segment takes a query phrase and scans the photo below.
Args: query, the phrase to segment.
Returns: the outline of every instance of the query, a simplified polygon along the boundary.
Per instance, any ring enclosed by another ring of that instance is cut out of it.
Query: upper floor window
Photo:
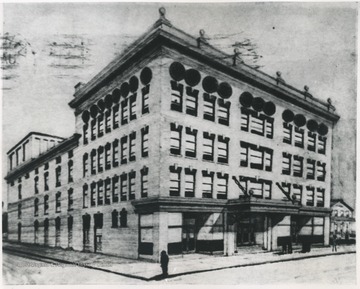
[[[120,179],[121,201],[126,201],[127,199],[127,174],[125,173],[123,173],[120,178]]]
[[[44,215],[47,215],[48,214],[49,204],[49,197],[50,196],[46,195],[44,197]]]
[[[227,125],[227,126],[229,125],[230,115],[230,110],[231,102],[229,101],[225,101],[224,99],[220,98],[218,100],[218,111],[217,116],[218,114],[218,120],[219,124]]]
[[[149,151],[149,137],[148,139],[149,131],[149,126],[145,126],[145,127],[141,129],[141,137],[142,135],[141,145],[142,157],[148,157]]]
[[[220,135],[218,137],[218,160],[216,160],[220,163],[228,163],[229,153],[229,139],[228,137],[224,137]]]
[[[273,150],[269,148],[258,146],[245,142],[241,141],[240,144],[241,148],[240,149],[241,160],[240,165],[246,167],[250,164],[251,168],[269,171],[273,170],[272,169],[272,164]]]
[[[96,139],[97,122],[97,121],[94,117],[94,119],[92,119],[90,124],[91,126],[91,139],[92,141]]]
[[[84,146],[86,144],[88,144],[88,136],[89,126],[87,123],[83,125],[83,142]]]
[[[175,123],[171,123],[170,126],[171,131],[170,134],[170,152],[171,154],[180,155],[181,153],[181,142],[182,130],[182,126]]]
[[[113,118],[113,129],[115,129],[119,127],[119,104],[117,104],[112,108],[113,110],[113,114],[112,112]]]
[[[149,84],[142,88],[142,114],[150,113],[149,112],[149,98],[150,86]]]
[[[96,158],[97,160],[96,155],[96,149],[93,149],[91,152],[91,173],[92,175],[96,174],[96,169],[97,165]]]
[[[116,174],[112,179],[112,202],[115,203],[119,202],[120,189],[119,184],[119,178]]]
[[[297,177],[302,177],[303,173],[303,160],[304,158],[300,156],[295,155],[294,157],[293,168],[293,175]]]
[[[319,207],[324,207],[324,201],[325,189],[321,188],[317,188],[317,193],[316,198],[317,200],[316,204],[317,202],[316,206]]]
[[[68,191],[68,209],[69,211],[73,209],[73,190],[71,187]]]
[[[20,183],[18,186],[18,199],[21,200],[22,198],[22,186]]]
[[[61,162],[61,156],[57,156],[59,157],[56,157],[56,164],[60,164]]]
[[[117,210],[115,209],[114,209],[111,214],[112,216],[112,224],[111,228],[118,228],[118,216],[119,214]]]
[[[135,199],[135,185],[136,173],[135,171],[131,171],[129,174],[129,200],[131,200]]]
[[[69,184],[71,182],[73,182],[73,162],[74,161],[70,160],[68,162],[68,180]]]
[[[89,203],[89,199],[88,186],[89,185],[85,184],[83,186],[83,208],[87,208]]]
[[[62,186],[61,185],[61,166],[57,166],[55,170],[57,171],[55,173],[56,177],[56,187]]]
[[[104,147],[102,146],[100,146],[97,151],[98,159],[98,172],[102,172],[104,168]]]
[[[118,167],[119,163],[119,140],[117,139],[115,139],[112,144],[113,144],[113,167]]]
[[[49,183],[48,185],[49,179],[49,172],[45,172],[44,175],[44,190],[47,191],[49,190]]]
[[[90,191],[91,195],[90,202],[91,207],[97,206],[96,205],[96,194],[97,190],[96,192],[97,185],[94,181],[92,184],[91,182],[91,193]]]
[[[129,136],[129,161],[135,161],[136,159],[135,151],[136,137],[136,133],[134,130]]]
[[[196,157],[196,143],[197,131],[196,129],[192,129],[188,127],[186,127],[185,133],[186,131],[185,138],[185,155],[189,157]]]
[[[108,205],[110,204],[111,192],[111,180],[110,178],[106,178],[105,181],[105,204]]]
[[[85,153],[83,156],[83,177],[86,177],[88,174],[89,168],[89,164],[88,153]]]
[[[327,138],[319,135],[318,138],[318,153],[323,154],[325,155],[326,153],[326,142]]]
[[[97,184],[97,205],[100,206],[98,205],[103,205],[104,199],[103,193],[104,189],[104,184],[103,180],[99,180]]]
[[[111,132],[111,108],[107,110],[106,109],[105,116],[105,132],[107,133]]]
[[[282,170],[282,174],[286,175],[290,175],[291,173],[291,167],[292,155],[285,152],[283,152]]]
[[[315,152],[316,150],[316,141],[317,137],[316,133],[313,133],[309,131],[308,134],[308,150],[311,151]]]
[[[21,219],[22,215],[22,204],[18,204],[18,219]]]
[[[294,145],[301,148],[304,148],[304,129],[303,129],[296,127],[295,126],[294,137]]]
[[[127,148],[128,150],[127,143],[127,138],[128,138],[127,136],[123,136],[121,139],[121,164],[126,164],[127,162]]]
[[[212,121],[215,121],[215,110],[216,98],[215,96],[204,93],[204,115],[204,119]]]
[[[217,173],[217,199],[227,199],[228,193],[228,174]]]
[[[307,159],[307,179],[313,179],[311,180],[315,179],[315,169],[316,161],[311,159]]]
[[[196,169],[189,168],[185,168],[185,197],[195,197],[195,191]]]
[[[170,196],[180,196],[181,182],[181,167],[178,167],[174,165],[175,166],[170,166]]]
[[[306,205],[309,206],[314,206],[314,192],[315,188],[311,186],[307,186],[306,189],[307,189],[306,200]]]
[[[141,172],[141,198],[144,198],[148,197],[148,167],[143,167],[140,172]]]
[[[128,123],[128,99],[126,99],[121,102],[121,124],[124,125]]]
[[[249,132],[272,139],[273,137],[273,125],[274,119],[271,117],[258,113],[255,111],[242,107],[241,110],[241,130]]]
[[[37,197],[34,201],[34,216],[38,216],[39,208],[39,200]]]
[[[172,92],[171,93],[171,110],[182,112],[183,100],[183,92],[184,88],[183,84],[177,83],[176,81],[170,80]]]
[[[212,198],[213,196],[213,186],[214,172],[210,172],[206,170],[203,170],[202,173],[202,197],[205,198]]]
[[[56,213],[61,212],[61,192],[57,192],[56,194],[55,205],[55,211]]]
[[[292,125],[288,123],[284,122],[283,125],[283,142],[288,144],[292,144],[292,137],[293,125]]]
[[[211,134],[207,132],[204,132],[203,135],[203,160],[213,161],[214,159],[214,148],[215,134]]]
[[[186,88],[186,113],[195,116],[197,116],[198,106],[198,97],[199,91],[188,86]]]
[[[272,189],[272,181],[263,179],[246,177],[242,176],[240,178],[240,182],[241,184],[248,193],[252,196],[259,198],[271,199]]]
[[[130,120],[135,120],[137,118],[136,115],[136,104],[137,94],[136,93],[132,95],[131,95],[129,99],[130,101]]]
[[[317,163],[317,180],[320,181],[325,181],[326,169],[326,163],[323,163],[319,161]]]
[[[109,143],[108,142],[105,146],[105,170],[107,170],[111,169],[111,144]]]
[[[98,119],[98,137],[102,137],[104,133],[104,117],[103,113],[100,113],[98,116],[97,121]]]
[[[39,177],[37,176],[35,176],[34,181],[34,188],[35,194],[38,194],[39,192]]]

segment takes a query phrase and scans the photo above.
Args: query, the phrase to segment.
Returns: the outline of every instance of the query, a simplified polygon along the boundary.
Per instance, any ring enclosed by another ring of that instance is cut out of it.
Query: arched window
[[[123,208],[120,213],[120,226],[123,227],[127,227],[127,212],[125,208]]]

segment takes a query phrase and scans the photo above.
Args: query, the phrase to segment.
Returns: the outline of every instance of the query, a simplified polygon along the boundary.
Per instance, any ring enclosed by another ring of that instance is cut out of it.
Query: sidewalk
[[[355,245],[343,245],[338,247],[338,251],[333,253],[330,247],[311,248],[311,252],[305,253],[301,253],[296,249],[294,253],[281,255],[277,252],[271,252],[255,251],[250,248],[241,249],[236,255],[232,256],[214,255],[194,254],[174,256],[170,256],[169,271],[169,278],[190,274],[236,267],[249,266],[311,258],[339,254],[355,253]],[[29,254],[34,257],[40,257],[60,263],[71,264],[77,264],[91,269],[95,269],[145,281],[156,280],[160,278],[161,269],[159,263],[153,263],[140,260],[135,260],[99,254],[65,250],[57,248],[52,248],[25,244],[7,243],[3,242],[3,251],[12,251],[16,253],[24,253]]]

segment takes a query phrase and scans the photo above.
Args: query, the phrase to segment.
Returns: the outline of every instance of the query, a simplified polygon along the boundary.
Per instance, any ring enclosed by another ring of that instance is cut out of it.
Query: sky
[[[173,25],[194,36],[199,36],[199,29],[204,29],[210,43],[229,53],[233,52],[230,44],[248,37],[257,45],[257,53],[263,56],[259,64],[263,66],[261,70],[273,76],[279,70],[287,83],[302,90],[305,84],[310,87],[310,91],[315,97],[325,101],[330,98],[341,118],[334,130],[333,157],[333,197],[342,197],[353,207],[355,203],[355,178],[356,170],[355,143],[356,139],[357,21],[357,4],[344,2],[336,3],[305,3],[291,2],[287,3],[255,2],[249,3],[206,4],[164,3],[31,3],[3,4],[3,35],[7,32],[26,45],[27,51],[20,51],[15,65],[8,64],[3,70],[2,95],[2,140],[3,176],[6,172],[6,152],[31,130],[67,137],[74,133],[75,120],[73,112],[67,103],[73,98],[74,86],[80,81],[87,82],[128,45],[148,29],[159,17],[158,8],[163,6],[167,9],[166,16]],[[81,50],[87,57],[81,61],[65,56],[77,54]],[[63,43],[70,44],[70,48],[64,49]],[[7,188],[3,181],[3,190]]]

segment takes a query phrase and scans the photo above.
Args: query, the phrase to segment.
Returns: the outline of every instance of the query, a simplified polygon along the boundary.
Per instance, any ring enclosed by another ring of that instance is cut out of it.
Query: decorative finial
[[[205,37],[205,30],[204,29],[200,29],[200,32],[199,30],[200,37]]]
[[[332,105],[332,101],[329,97],[327,100],[328,104],[327,106],[328,108],[328,112],[331,108],[334,112],[336,110],[335,106]]]
[[[172,27],[172,25],[170,21],[165,17],[166,15],[166,9],[164,7],[160,7],[158,11],[159,11],[160,16],[158,20],[154,23],[153,27],[156,28],[161,27],[159,28],[163,27],[163,25],[170,27]]]
[[[307,93],[309,91],[309,87],[306,85],[305,84],[304,89]]]
[[[165,18],[166,13],[166,9],[164,7],[160,7],[159,10],[160,18]]]
[[[205,44],[209,43],[207,41],[208,38],[205,35],[205,31],[204,29],[200,29],[199,33],[200,35],[200,36],[197,40],[198,48],[200,48],[201,44],[201,43],[205,43]]]
[[[276,74],[277,75],[276,80],[278,86],[280,82],[282,84],[283,84],[287,83],[285,81],[281,76],[281,72],[279,71],[277,71]]]
[[[240,59],[240,62],[243,63],[242,59],[240,57],[241,52],[240,52],[239,48],[236,47],[234,50],[233,61],[233,66],[236,66],[237,60],[238,59]]]
[[[303,93],[305,97],[305,101],[307,97],[313,98],[313,97],[309,92],[309,88],[306,84],[304,87],[304,92]]]

